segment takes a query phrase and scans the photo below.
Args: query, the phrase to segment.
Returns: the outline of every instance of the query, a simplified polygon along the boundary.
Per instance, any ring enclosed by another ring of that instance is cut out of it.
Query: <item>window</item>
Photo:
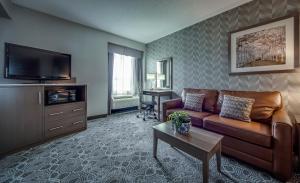
[[[135,93],[135,79],[136,81],[135,74],[135,58],[133,57],[114,53],[113,56],[113,88],[112,86],[113,93],[111,93],[115,96],[126,95],[134,95]]]

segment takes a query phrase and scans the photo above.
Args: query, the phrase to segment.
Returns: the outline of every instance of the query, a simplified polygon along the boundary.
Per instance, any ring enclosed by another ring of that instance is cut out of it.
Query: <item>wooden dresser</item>
[[[57,137],[86,129],[87,125],[87,106],[86,99],[87,89],[86,85],[68,84],[0,84],[0,156],[42,143]],[[53,104],[47,104],[47,92],[50,90],[66,89],[65,88],[76,90],[76,100],[69,102]]]

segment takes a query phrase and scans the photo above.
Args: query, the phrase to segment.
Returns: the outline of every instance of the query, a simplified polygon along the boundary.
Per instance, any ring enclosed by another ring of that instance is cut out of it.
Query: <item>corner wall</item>
[[[79,84],[80,83],[87,84],[88,90],[88,116],[106,114],[107,110],[108,84],[108,52],[107,48],[108,42],[110,42],[143,51],[146,49],[144,44],[133,41],[107,33],[73,23],[24,8],[13,5],[10,12],[11,20],[2,18],[0,18],[0,83],[19,83],[23,81],[3,79],[4,53],[4,43],[6,42],[18,44],[71,54],[72,56],[72,77],[76,77]]]
[[[300,69],[296,68],[296,73],[286,73],[243,75],[229,76],[228,72],[228,32],[236,30],[240,28],[252,25],[295,12],[300,12],[300,0],[255,0],[246,4],[196,24],[146,45],[146,72],[153,72],[155,68],[155,60],[168,57],[173,57],[173,76],[174,90],[179,95],[184,87],[223,89],[240,90],[277,90],[282,92],[285,103],[289,110],[295,114],[300,114]]]
[[[12,5],[10,1],[8,0],[0,0],[0,17],[5,18],[10,18],[10,13],[11,5]]]

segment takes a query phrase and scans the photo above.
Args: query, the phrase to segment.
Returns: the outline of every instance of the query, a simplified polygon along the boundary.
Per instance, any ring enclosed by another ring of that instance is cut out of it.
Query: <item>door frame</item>
[[[108,52],[108,91],[107,106],[107,114],[110,115],[111,115],[111,104],[112,88],[112,84],[113,80],[112,82],[113,74],[113,61],[110,61],[110,55]]]

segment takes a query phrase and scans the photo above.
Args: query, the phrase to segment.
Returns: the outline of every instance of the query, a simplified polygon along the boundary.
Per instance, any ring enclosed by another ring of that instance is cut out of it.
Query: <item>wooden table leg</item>
[[[209,181],[209,159],[207,158],[204,159],[202,163],[203,163],[203,173],[202,171],[203,175],[203,183],[208,183]]]
[[[152,102],[155,102],[155,96],[152,95],[151,98],[152,96]]]
[[[220,173],[221,173],[221,144],[218,146],[220,146],[218,152],[216,154],[217,164],[217,168]]]
[[[153,157],[156,158],[157,158],[157,148],[158,138],[157,138],[155,130],[153,132]]]
[[[158,108],[158,121],[160,121],[160,95],[156,98],[158,98],[158,104],[157,102]]]

